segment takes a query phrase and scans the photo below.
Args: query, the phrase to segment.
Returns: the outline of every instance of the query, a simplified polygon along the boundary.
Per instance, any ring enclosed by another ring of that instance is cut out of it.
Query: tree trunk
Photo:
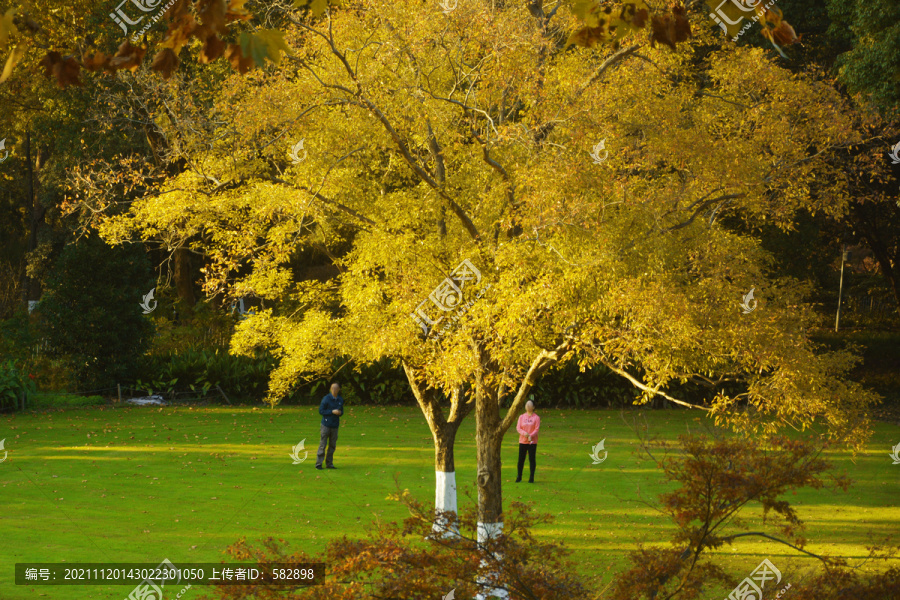
[[[479,391],[476,395],[476,411],[477,475],[479,506],[478,514],[479,524],[491,524],[502,523],[502,512],[501,455],[502,435],[499,430],[500,422],[498,403],[489,394]]]
[[[490,529],[490,524],[502,524],[501,450],[503,438],[507,430],[513,425],[524,406],[528,395],[538,379],[548,367],[570,351],[569,342],[564,340],[551,351],[541,351],[535,359],[521,382],[502,420],[500,414],[500,399],[506,396],[508,389],[503,381],[504,373],[490,357],[482,345],[478,344],[479,364],[476,373],[476,431],[478,474],[479,524],[485,524]]]
[[[504,417],[500,417],[500,401],[508,392],[504,372],[490,356],[483,344],[476,342],[479,361],[475,377],[478,509],[478,541],[481,545],[502,534],[503,527],[501,450],[504,436],[520,413],[535,382],[548,367],[570,351],[570,342],[562,337],[557,347],[550,351],[544,350],[536,357],[520,384]],[[490,563],[500,563],[503,557],[496,554],[486,555],[481,562],[481,572],[477,580],[481,589],[476,600],[486,600],[490,598],[509,598],[509,593],[504,587],[492,585],[498,575],[498,567],[491,567]]]
[[[448,537],[458,536],[458,524],[455,517],[458,513],[457,494],[454,454],[453,450],[457,431],[462,421],[472,409],[471,403],[461,403],[461,389],[454,390],[452,394],[450,416],[446,419],[440,406],[437,390],[427,387],[419,378],[419,374],[414,369],[404,362],[403,367],[409,381],[411,389],[428,424],[434,440],[435,448],[435,468],[436,476],[435,499],[435,521],[433,525],[433,534]]]
[[[498,433],[499,415],[496,404],[493,402],[493,412],[489,409],[483,414],[479,404],[476,414],[476,436],[477,442],[478,476],[477,480],[479,505],[477,529],[477,541],[480,546],[501,535],[503,530],[502,513],[501,453],[502,435]],[[490,562],[503,560],[499,553],[492,556],[487,555],[481,562],[481,575],[476,579],[481,587],[480,593],[476,596],[476,600],[487,600],[491,598],[509,598],[508,591],[502,587],[495,587],[492,583],[498,575],[496,568],[490,568]],[[495,413],[494,426],[485,425],[492,422],[491,412]]]
[[[26,190],[28,204],[32,207],[29,223],[28,253],[34,252],[38,246],[38,231],[44,216],[44,210],[38,199],[35,189],[35,170],[41,170],[41,152],[39,151],[33,160],[30,130],[26,134],[25,146],[26,150],[27,172]],[[30,307],[30,303],[40,299],[41,291],[41,282],[39,278],[27,276],[27,266],[26,266],[22,291],[25,303]],[[28,265],[28,254],[26,254],[26,265]]]
[[[459,423],[447,423],[436,431],[432,431],[435,445],[435,464],[436,474],[435,505],[436,517],[433,527],[433,532],[444,537],[457,537],[459,533],[456,517],[458,513],[457,492],[454,458],[454,452],[455,436],[458,429]]]
[[[502,471],[501,452],[504,430],[501,424],[497,382],[500,378],[501,373],[487,357],[486,353],[482,348],[479,369],[476,375],[476,436],[478,507],[477,537],[479,546],[502,534],[503,525],[502,504]],[[494,560],[501,560],[500,556],[495,555],[492,557],[488,556],[481,561],[482,570],[478,580],[482,591],[476,596],[476,600],[486,600],[490,598],[508,598],[507,589],[491,585],[498,572],[488,566]]]
[[[193,288],[192,267],[190,252],[186,247],[180,246],[175,250],[174,257],[174,276],[178,295],[180,299],[184,301],[189,310],[193,308],[196,303],[196,299]]]
[[[881,205],[873,203],[857,203],[850,206],[856,219],[855,225],[862,229],[863,235],[878,262],[882,274],[888,282],[895,299],[898,313],[900,315],[900,242],[896,233],[898,211],[893,207],[885,203]]]

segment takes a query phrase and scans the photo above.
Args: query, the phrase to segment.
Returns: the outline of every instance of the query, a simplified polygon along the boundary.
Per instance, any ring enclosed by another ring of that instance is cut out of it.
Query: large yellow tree
[[[147,189],[127,214],[102,220],[101,231],[111,241],[165,237],[170,244],[185,244],[208,256],[207,291],[255,292],[276,306],[247,320],[232,345],[240,353],[264,345],[281,359],[271,381],[270,401],[276,404],[302,375],[325,371],[336,354],[367,361],[390,357],[403,368],[435,439],[438,509],[456,511],[452,442],[460,422],[471,411],[476,415],[480,536],[484,539],[502,530],[500,445],[542,371],[563,361],[605,365],[641,389],[647,402],[655,396],[711,413],[718,421],[757,435],[822,422],[830,434],[861,443],[867,430],[865,410],[874,396],[842,377],[856,361],[849,353],[820,351],[805,334],[815,322],[804,283],[770,277],[771,258],[746,231],[763,222],[789,229],[799,210],[840,215],[848,206],[841,173],[824,158],[861,138],[837,92],[821,82],[787,73],[764,50],[713,50],[712,33],[699,32],[672,52],[626,34],[616,50],[567,49],[565,32],[577,27],[576,15],[464,2],[452,11],[410,0],[375,0],[317,16],[292,16],[286,39],[292,55],[283,68],[230,78],[207,108],[167,104],[154,124],[167,140],[181,173],[142,183]],[[300,279],[290,266],[298,252],[327,255],[340,274],[325,282]],[[696,407],[671,393],[672,383],[702,382],[719,393],[711,404]],[[85,199],[97,211],[102,188],[85,185]],[[169,81],[174,98],[191,82],[176,75]],[[739,393],[726,393],[724,383],[741,386]],[[251,271],[233,282],[239,268]]]

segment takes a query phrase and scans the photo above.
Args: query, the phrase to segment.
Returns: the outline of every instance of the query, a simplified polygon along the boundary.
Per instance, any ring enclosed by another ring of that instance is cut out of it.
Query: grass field
[[[15,562],[174,562],[221,562],[224,548],[242,536],[251,541],[271,535],[287,539],[293,548],[316,553],[328,539],[343,534],[362,535],[375,519],[400,519],[408,514],[403,506],[385,499],[395,489],[393,475],[418,498],[434,502],[434,477],[432,440],[420,412],[414,407],[349,407],[342,421],[334,471],[314,470],[319,418],[315,407],[257,408],[239,407],[94,407],[0,416],[0,439],[5,438],[9,458],[0,464],[2,503],[0,600],[43,598],[123,600],[133,586],[18,587],[12,583]],[[573,551],[583,573],[605,583],[624,566],[626,553],[641,543],[665,542],[674,526],[641,500],[653,500],[663,488],[656,467],[636,456],[637,438],[618,411],[537,410],[542,419],[536,484],[515,483],[516,435],[507,434],[503,463],[504,500],[534,501],[538,510],[555,514],[557,521],[537,531],[544,538],[562,538]],[[853,458],[848,452],[830,455],[839,471],[846,471],[856,482],[848,493],[804,490],[790,497],[807,523],[811,551],[850,558],[853,565],[866,554],[865,545],[898,529],[900,465],[893,465],[887,453],[900,439],[900,428],[879,422],[867,451]],[[744,578],[767,556],[794,585],[814,564],[788,548],[763,540],[743,539],[716,554],[730,572]],[[644,411],[651,432],[666,440],[705,425],[694,411]],[[475,460],[473,416],[462,425],[455,447],[461,505],[467,489],[474,496]],[[301,465],[291,464],[290,448],[305,438],[309,456]],[[588,454],[602,438],[609,453],[604,463],[593,466]],[[206,597],[208,588],[194,586],[180,600]],[[747,513],[749,527],[759,521],[759,510]],[[712,589],[709,598],[725,596]]]

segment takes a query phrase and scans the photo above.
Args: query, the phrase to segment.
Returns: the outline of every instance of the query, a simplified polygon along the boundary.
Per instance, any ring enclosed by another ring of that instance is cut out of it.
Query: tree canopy
[[[472,5],[439,20],[396,2],[365,12],[337,11],[325,21],[297,19],[287,38],[296,51],[291,68],[258,75],[252,82],[231,78],[200,128],[191,109],[156,122],[191,167],[157,185],[125,216],[109,218],[101,228],[113,240],[162,233],[205,248],[218,262],[207,283],[215,289],[239,263],[253,266],[237,286],[283,302],[285,308],[256,317],[237,345],[268,344],[279,348],[284,358],[271,383],[274,401],[290,387],[293,374],[315,369],[332,351],[350,349],[362,360],[388,355],[421,367],[431,383],[450,391],[470,376],[478,360],[471,342],[476,339],[505,376],[492,384],[515,390],[536,357],[562,344],[585,364],[600,362],[640,381],[648,396],[675,380],[696,377],[722,381],[737,377],[747,383],[746,396],[765,413],[801,423],[816,414],[849,425],[836,406],[861,408],[865,396],[831,379],[852,362],[848,356],[819,357],[804,336],[803,288],[792,281],[766,281],[766,256],[751,237],[736,235],[718,224],[723,215],[790,228],[797,210],[840,214],[848,202],[841,189],[809,191],[821,174],[840,175],[821,159],[836,148],[860,140],[840,98],[824,84],[791,76],[756,50],[710,54],[702,71],[677,55],[632,44],[593,64],[578,53],[558,50],[540,22],[525,12]],[[409,314],[466,257],[480,269],[490,290],[439,343],[423,343]],[[295,280],[285,265],[295,248],[306,245],[334,254],[343,273],[335,284]],[[754,286],[765,308],[743,319],[734,302]],[[286,150],[302,137],[309,157],[297,166],[289,162]],[[610,159],[594,166],[591,149],[603,139]],[[337,283],[341,316],[331,317],[332,296],[324,292]],[[722,396],[714,407],[723,414],[740,399]],[[635,54],[626,67],[610,68]],[[191,113],[191,128],[178,130]]]

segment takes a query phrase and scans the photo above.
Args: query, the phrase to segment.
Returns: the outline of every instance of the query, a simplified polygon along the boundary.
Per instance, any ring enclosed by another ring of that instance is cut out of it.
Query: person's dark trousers
[[[316,466],[319,467],[323,464],[323,458],[326,458],[326,443],[328,447],[326,463],[326,467],[333,467],[333,458],[338,436],[338,427],[333,428],[322,425],[320,432],[320,443],[317,454],[317,461]]]
[[[534,474],[536,466],[536,444],[525,444],[519,443],[519,454],[517,468],[517,481],[521,481],[526,454],[529,456],[530,475],[529,482],[534,483]]]

